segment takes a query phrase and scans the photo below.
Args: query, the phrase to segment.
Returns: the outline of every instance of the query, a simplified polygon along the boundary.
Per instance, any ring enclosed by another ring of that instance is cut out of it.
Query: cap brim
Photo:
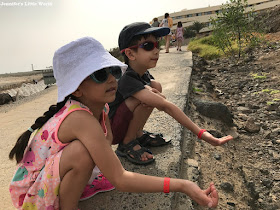
[[[143,31],[139,32],[136,34],[134,35],[152,34],[150,33],[154,34],[159,37],[165,36],[169,34],[170,33],[170,29],[167,27],[152,27],[147,29],[146,29]]]

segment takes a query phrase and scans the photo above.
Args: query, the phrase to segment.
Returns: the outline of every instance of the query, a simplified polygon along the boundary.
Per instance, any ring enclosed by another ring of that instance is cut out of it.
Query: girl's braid
[[[11,159],[11,160],[15,157],[18,164],[23,158],[24,152],[26,148],[30,138],[32,132],[29,130],[27,130],[21,134],[12,150],[10,151],[9,155],[9,159]],[[67,101],[69,97],[70,96],[66,97],[64,101],[56,104],[57,105],[52,105],[48,108],[50,109],[44,113],[43,116],[39,117],[35,120],[35,122],[31,127],[31,129],[35,130],[40,128],[64,106]]]

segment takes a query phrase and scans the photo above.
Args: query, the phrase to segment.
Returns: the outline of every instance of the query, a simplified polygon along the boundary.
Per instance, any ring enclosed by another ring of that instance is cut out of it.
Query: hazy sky
[[[98,0],[32,0],[28,1],[20,0],[0,0],[0,74],[14,72],[30,71],[32,63],[35,69],[41,69],[52,65],[52,58],[55,50],[67,43],[78,38],[85,36],[89,36],[93,37],[101,42],[107,50],[118,46],[118,37],[119,33],[124,26],[131,23],[140,21],[149,22],[155,17],[163,15],[167,12],[171,13],[180,11],[183,9],[191,9],[219,5],[226,2],[226,0],[122,0]]]

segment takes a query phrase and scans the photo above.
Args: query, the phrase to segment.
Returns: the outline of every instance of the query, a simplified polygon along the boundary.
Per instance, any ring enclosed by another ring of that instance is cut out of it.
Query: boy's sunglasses
[[[113,67],[109,67],[101,69],[97,71],[96,71],[90,75],[90,77],[94,82],[98,83],[102,83],[106,82],[108,78],[110,73],[117,79],[121,79],[120,78],[122,75],[122,71],[120,67],[118,66],[111,66]]]
[[[128,47],[129,49],[136,48],[142,48],[147,51],[151,51],[155,48],[158,48],[159,50],[159,43],[158,41],[154,42],[150,41],[149,41],[136,45]],[[126,50],[124,49],[120,51],[122,52],[120,53],[122,53]]]

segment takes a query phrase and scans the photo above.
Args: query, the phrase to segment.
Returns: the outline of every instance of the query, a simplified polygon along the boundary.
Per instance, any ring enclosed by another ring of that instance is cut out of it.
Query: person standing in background
[[[171,17],[170,18],[169,13],[165,13],[165,17],[162,21],[159,26],[162,27],[169,27],[171,30],[171,28],[173,25],[173,21]],[[166,46],[165,45],[166,49],[166,53],[169,53],[170,42],[171,36],[172,33],[170,32],[169,34],[165,36]]]
[[[184,30],[182,26],[182,22],[180,20],[177,25],[176,34],[175,34],[177,42],[177,51],[180,50],[178,51],[182,51],[181,48],[183,40],[183,30]]]
[[[154,22],[150,25],[153,27],[159,27],[160,23],[159,24],[158,18],[154,18],[153,21]]]

